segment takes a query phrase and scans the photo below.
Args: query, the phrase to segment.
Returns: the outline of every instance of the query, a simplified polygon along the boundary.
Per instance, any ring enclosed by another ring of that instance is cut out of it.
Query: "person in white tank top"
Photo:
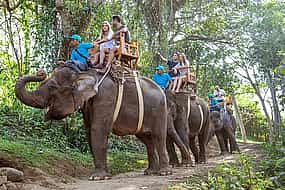
[[[103,62],[104,64],[105,55],[110,52],[110,51],[114,46],[114,40],[112,39],[113,33],[110,23],[106,21],[105,20],[102,24],[102,28],[100,36],[95,42],[98,46],[99,45],[100,54],[99,57],[99,64],[96,65],[95,68],[100,69],[104,68]]]

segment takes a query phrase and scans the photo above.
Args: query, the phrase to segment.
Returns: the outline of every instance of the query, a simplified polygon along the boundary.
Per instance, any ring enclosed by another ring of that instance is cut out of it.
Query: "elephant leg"
[[[222,131],[216,131],[216,137],[217,137],[221,152],[222,155],[227,153],[224,141],[224,137],[222,133],[220,132]]]
[[[193,166],[193,162],[192,162],[190,150],[189,143],[189,128],[187,124],[186,128],[180,126],[184,126],[182,122],[182,124],[178,123],[174,124],[177,126],[178,126],[175,131],[178,135],[177,139],[177,143],[176,143],[179,148],[181,152],[182,162],[183,165],[189,166]]]
[[[207,140],[206,146],[207,144],[208,146],[208,144],[212,139],[215,134],[215,131],[214,130],[210,130],[209,133]]]
[[[167,175],[172,174],[171,169],[169,167],[169,161],[167,152],[166,147],[166,137],[167,131],[165,131],[165,137],[163,134],[157,133],[159,134],[155,133],[152,137],[152,139],[156,148],[159,158],[159,169],[158,174],[161,175]]]
[[[206,163],[206,145],[208,138],[207,140],[207,136],[202,133],[203,134],[199,134],[198,138],[199,142],[199,158],[198,163]]]
[[[195,162],[196,163],[198,163],[199,159],[199,151],[197,147],[196,142],[195,143],[196,136],[192,137],[189,137],[189,145],[192,152],[194,156]]]
[[[174,128],[172,128],[168,130],[168,134],[174,142],[178,147],[181,152],[182,158],[182,164],[187,164],[185,165],[189,164],[192,165],[192,162],[189,150],[182,140],[181,140],[180,136],[179,136]]]
[[[84,123],[84,124],[86,131],[86,139],[91,153],[93,156],[92,148],[91,144],[90,131],[91,126],[88,121],[87,114],[86,115],[83,111]]]
[[[169,137],[167,137],[166,143],[167,147],[167,151],[169,156],[169,164],[173,166],[173,167],[175,166],[179,166],[179,161],[176,153],[174,144],[171,138]]]
[[[91,139],[90,134],[91,136],[90,127],[86,127],[86,135],[87,143],[88,143],[91,154],[93,155],[93,150],[91,144]]]
[[[228,142],[229,140],[230,145],[229,152],[232,154],[235,150],[233,142],[229,139]]]
[[[155,149],[154,142],[153,144],[152,139],[150,135],[137,135],[137,138],[143,142],[146,145],[148,158],[148,167],[144,172],[145,176],[146,175],[156,174],[158,172],[159,168],[159,164],[158,155]]]
[[[224,136],[224,142],[226,151],[229,152],[229,139],[225,134]]]
[[[93,155],[94,164],[95,166],[95,170],[90,177],[89,180],[101,180],[110,178],[111,175],[107,172],[107,137],[109,133],[106,126],[109,126],[107,125],[100,125],[96,123],[96,127],[95,125],[91,125],[90,133],[91,151]]]
[[[225,126],[224,129],[227,134],[228,137],[230,142],[231,148],[232,153],[234,151],[240,152],[239,146],[238,145],[236,141],[234,133],[231,127],[227,126]]]

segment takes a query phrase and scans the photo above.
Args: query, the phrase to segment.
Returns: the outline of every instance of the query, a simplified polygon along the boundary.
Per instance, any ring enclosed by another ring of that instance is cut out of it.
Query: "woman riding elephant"
[[[18,79],[15,88],[15,92],[18,99],[26,105],[42,109],[47,109],[45,116],[45,120],[58,120],[64,118],[80,109],[82,111],[87,134],[87,138],[93,158],[95,167],[95,172],[90,176],[90,180],[107,179],[110,175],[107,170],[107,143],[108,135],[112,132],[117,135],[135,135],[146,145],[149,165],[144,174],[152,174],[167,175],[171,173],[168,164],[168,158],[166,148],[167,118],[167,110],[166,99],[163,91],[149,79],[144,77],[138,77],[138,81],[133,77],[124,78],[121,82],[116,81],[109,75],[103,80],[98,91],[97,89],[98,81],[101,81],[102,75],[90,69],[88,72],[79,73],[69,67],[63,66],[57,67],[49,78],[45,80],[46,76],[45,72],[40,72],[35,76],[25,76]],[[140,110],[138,105],[139,99],[136,84],[140,84],[142,97],[144,101],[143,108],[143,119],[141,124],[141,128],[138,128]],[[43,81],[35,91],[28,91],[24,88],[28,82],[40,82]],[[121,102],[118,110],[118,100],[121,96]],[[119,97],[120,89],[124,91]]]
[[[198,98],[192,100],[188,94],[175,94],[168,92],[166,94],[168,102],[172,102],[174,106],[168,113],[173,113],[168,116],[172,117],[173,123],[177,132],[187,148],[191,150],[194,156],[196,163],[206,163],[206,145],[208,137],[210,131],[209,124],[209,109],[206,102]],[[176,152],[175,153],[174,143],[178,144],[170,138],[167,142],[167,148],[169,155],[170,163],[175,165],[178,164],[178,160]],[[185,151],[178,146],[181,152],[182,158],[182,164],[192,164],[191,157],[189,161],[189,156],[186,151]],[[199,150],[195,142],[196,137],[198,136]],[[168,118],[168,126],[172,126],[172,123],[169,123],[170,120]]]
[[[210,122],[211,130],[208,141],[209,142],[215,133],[220,147],[221,153],[222,154],[224,154],[228,152],[232,153],[235,152],[240,152],[240,150],[236,141],[235,135],[236,127],[236,121],[234,117],[229,109],[226,109],[228,110],[224,112],[212,111],[210,114]],[[229,147],[230,144],[230,149]]]

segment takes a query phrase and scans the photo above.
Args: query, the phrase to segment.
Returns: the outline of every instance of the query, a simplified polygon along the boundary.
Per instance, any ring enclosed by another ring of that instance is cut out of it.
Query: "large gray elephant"
[[[172,94],[171,92],[167,92],[167,98],[168,104],[172,103],[174,106],[170,108],[169,115],[172,119],[168,119],[168,126],[174,125],[177,132],[187,149],[192,151],[195,159],[195,163],[206,163],[206,146],[210,130],[209,121],[209,109],[206,102],[199,98],[192,99],[189,94],[185,94],[181,93],[177,94]],[[168,136],[167,145],[167,149],[169,154],[170,164],[175,165],[179,164],[176,152],[175,153],[174,143],[178,143]],[[179,146],[178,146],[181,152],[182,158],[182,164],[192,164],[191,157],[189,158],[190,153],[184,150]],[[198,136],[198,140],[199,148],[197,147],[196,140]]]
[[[229,110],[225,112],[223,111],[220,112],[216,111],[212,111],[210,114],[210,123],[211,129],[208,141],[208,143],[215,134],[216,136],[220,147],[221,153],[222,154],[224,154],[229,152],[231,153],[236,152],[240,152],[240,150],[235,138],[236,126],[236,121],[234,117],[230,111]]]
[[[166,99],[163,91],[154,83],[150,79],[143,77],[139,77],[139,83],[141,87],[144,101],[144,115],[141,129],[137,131],[139,114],[138,97],[136,88],[136,84],[133,77],[125,78],[124,89],[121,106],[116,120],[113,122],[114,111],[117,104],[119,82],[115,81],[109,74],[103,81],[97,93],[94,87],[102,77],[102,75],[92,70],[80,74],[70,67],[62,66],[58,66],[53,72],[50,77],[46,80],[46,73],[40,72],[34,76],[25,76],[18,79],[15,88],[15,92],[18,99],[26,105],[42,109],[47,109],[45,116],[45,120],[58,120],[66,117],[79,109],[82,111],[87,134],[87,138],[94,161],[95,170],[89,179],[94,180],[105,179],[110,177],[107,168],[106,160],[108,135],[112,132],[117,135],[135,135],[146,145],[149,165],[144,174],[153,174],[166,175],[171,174],[168,162],[168,157],[166,149],[167,121],[167,108]],[[42,82],[35,91],[29,91],[25,89],[25,85],[30,82]]]

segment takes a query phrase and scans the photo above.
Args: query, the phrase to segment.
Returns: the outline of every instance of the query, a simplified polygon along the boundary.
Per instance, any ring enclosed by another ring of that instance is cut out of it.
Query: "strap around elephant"
[[[143,99],[142,90],[138,79],[137,72],[135,71],[133,71],[133,73],[135,77],[135,81],[138,97],[139,109],[139,113],[138,124],[137,129],[135,133],[135,134],[139,133],[142,127],[144,114],[144,103]]]
[[[124,76],[121,78],[123,78],[121,83],[119,83],[118,89],[118,93],[116,105],[115,110],[113,116],[113,124],[116,121],[121,107],[123,95],[123,91],[124,87],[123,85],[124,81]]]
[[[200,123],[199,132],[201,130],[204,122],[204,117],[202,108],[200,104],[198,105],[201,117],[201,121]]]
[[[188,120],[190,115],[191,107],[191,98],[192,97],[188,96],[187,105],[187,122]]]

